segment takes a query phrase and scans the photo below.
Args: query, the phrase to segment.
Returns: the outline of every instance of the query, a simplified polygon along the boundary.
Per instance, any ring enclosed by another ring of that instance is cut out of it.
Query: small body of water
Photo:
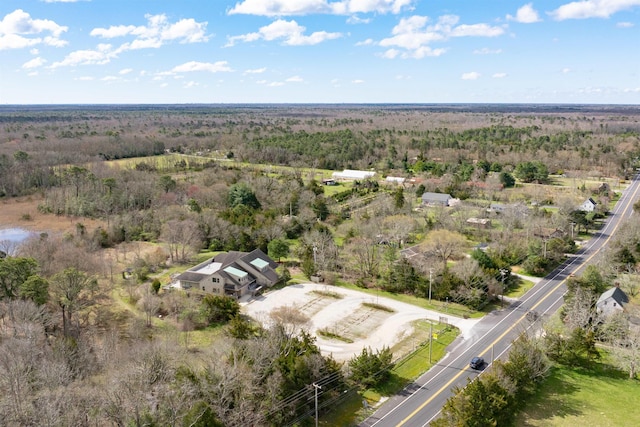
[[[20,243],[35,234],[30,231],[24,229],[18,228],[9,228],[7,229],[0,229],[0,241],[7,240],[13,242]]]

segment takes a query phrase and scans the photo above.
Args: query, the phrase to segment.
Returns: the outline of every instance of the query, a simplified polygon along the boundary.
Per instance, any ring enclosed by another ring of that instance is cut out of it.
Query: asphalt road
[[[545,318],[556,312],[563,303],[563,296],[566,290],[565,281],[570,274],[580,274],[586,265],[593,262],[617,230],[622,220],[633,214],[632,204],[637,200],[640,189],[640,178],[635,176],[630,186],[626,189],[607,219],[605,226],[595,234],[581,250],[533,287],[521,298],[506,308],[489,314],[476,325],[467,339],[458,339],[451,344],[446,355],[439,363],[397,395],[390,399],[370,417],[359,425],[363,427],[408,426],[406,427],[426,426],[438,416],[444,403],[451,396],[453,387],[464,387],[468,380],[480,375],[482,370],[476,371],[469,368],[469,361],[475,356],[481,356],[487,361],[486,370],[494,360],[502,357],[508,350],[514,339],[529,328],[535,328]]]

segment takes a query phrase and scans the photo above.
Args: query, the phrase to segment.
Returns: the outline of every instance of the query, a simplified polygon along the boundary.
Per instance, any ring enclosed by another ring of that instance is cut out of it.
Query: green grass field
[[[595,369],[589,370],[558,367],[553,368],[550,376],[517,419],[516,425],[530,427],[572,427],[577,426],[600,427],[640,426],[640,411],[638,407],[640,400],[640,381],[628,379],[626,374],[609,369],[606,365],[596,365]]]

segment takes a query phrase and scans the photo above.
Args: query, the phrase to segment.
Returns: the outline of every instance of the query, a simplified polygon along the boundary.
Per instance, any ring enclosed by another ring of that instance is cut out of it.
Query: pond
[[[10,228],[6,229],[0,229],[0,241],[4,241],[6,240],[17,243],[20,243],[28,238],[34,234],[33,232],[24,229],[18,228]]]

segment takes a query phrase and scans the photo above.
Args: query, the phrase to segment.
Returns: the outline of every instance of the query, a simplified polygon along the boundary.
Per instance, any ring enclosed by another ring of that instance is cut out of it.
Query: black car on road
[[[474,357],[471,361],[469,365],[472,369],[476,369],[477,370],[482,369],[482,368],[484,365],[484,359],[481,357]]]

